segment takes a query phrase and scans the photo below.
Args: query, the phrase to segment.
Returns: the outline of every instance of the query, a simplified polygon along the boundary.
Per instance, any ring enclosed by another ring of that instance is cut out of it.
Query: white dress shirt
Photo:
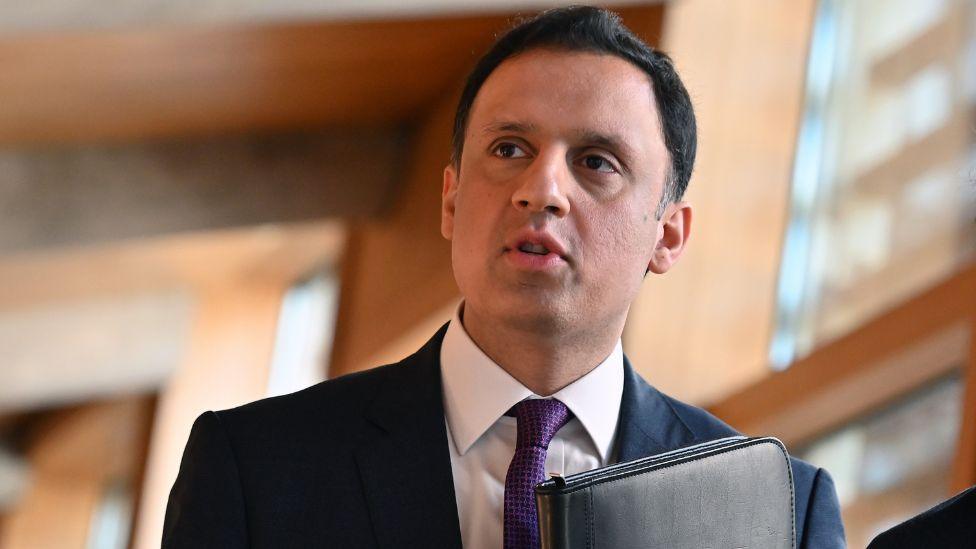
[[[491,360],[470,338],[461,322],[463,301],[456,310],[441,346],[441,365],[446,424],[451,450],[451,463],[463,546],[467,549],[497,549],[502,548],[505,477],[516,446],[516,419],[503,415],[514,405],[526,398],[540,398]],[[587,374],[551,396],[563,402],[573,414],[573,418],[557,432],[549,447],[546,462],[547,475],[557,473],[563,476],[596,468],[608,464],[615,437],[623,386],[623,356],[619,339],[614,349],[604,361]]]

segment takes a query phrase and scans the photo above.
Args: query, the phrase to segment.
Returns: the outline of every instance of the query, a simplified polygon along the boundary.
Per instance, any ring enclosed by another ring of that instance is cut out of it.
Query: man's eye
[[[614,173],[617,171],[613,165],[606,159],[600,156],[594,155],[590,155],[583,158],[583,164],[586,168],[603,173]]]
[[[495,147],[493,152],[497,156],[504,158],[520,158],[528,156],[519,146],[511,143],[501,143]]]

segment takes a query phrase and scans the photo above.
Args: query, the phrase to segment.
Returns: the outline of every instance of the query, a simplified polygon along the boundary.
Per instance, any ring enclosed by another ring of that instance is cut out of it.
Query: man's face
[[[663,267],[658,264],[675,207],[671,205],[660,221],[654,215],[661,195],[669,162],[649,77],[638,68],[616,56],[539,49],[526,52],[502,63],[482,85],[470,113],[459,171],[450,165],[445,171],[441,233],[452,242],[453,272],[468,308],[483,317],[534,330],[598,327],[623,321],[647,270],[663,273],[677,255],[667,257]]]

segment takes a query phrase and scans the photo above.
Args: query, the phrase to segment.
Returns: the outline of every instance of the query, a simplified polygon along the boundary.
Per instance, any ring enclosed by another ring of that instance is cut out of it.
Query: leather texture
[[[560,479],[552,479],[537,486],[541,548],[548,549],[646,548],[691,549],[788,549],[796,546],[793,484],[790,460],[782,443],[772,438],[729,437]]]

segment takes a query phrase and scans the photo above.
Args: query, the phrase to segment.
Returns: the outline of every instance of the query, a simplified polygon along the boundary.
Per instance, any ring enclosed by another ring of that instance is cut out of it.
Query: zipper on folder
[[[541,489],[541,493],[550,490],[566,488],[572,489],[598,481],[602,478],[642,470],[648,467],[654,467],[662,463],[671,461],[696,452],[715,451],[746,442],[757,441],[761,439],[749,439],[748,437],[739,435],[708,441],[630,462],[613,465],[603,468],[579,473],[566,477],[562,477],[557,481],[553,478],[538,485],[537,490]]]

